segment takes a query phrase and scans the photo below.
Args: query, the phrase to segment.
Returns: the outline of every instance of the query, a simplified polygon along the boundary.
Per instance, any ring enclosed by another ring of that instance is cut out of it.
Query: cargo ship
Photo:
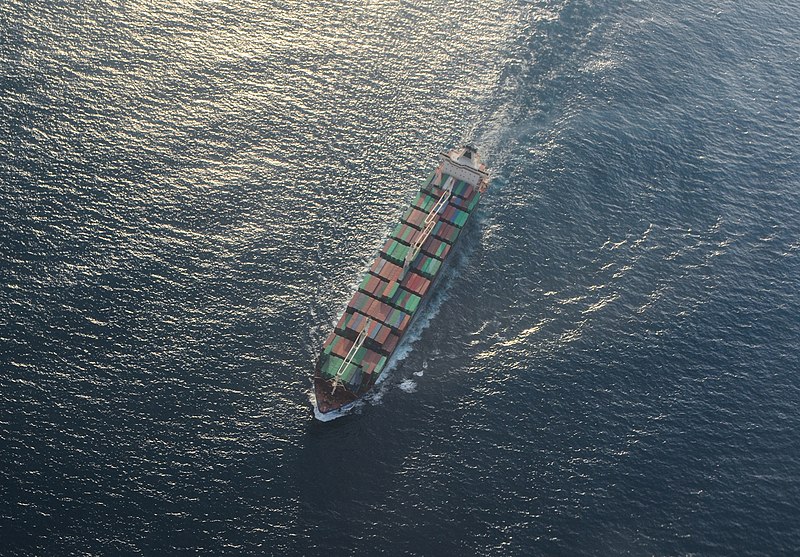
[[[373,388],[389,365],[393,355],[412,322],[434,290],[445,263],[489,183],[489,175],[475,148],[470,145],[439,154],[440,163],[423,185],[385,243],[355,292],[333,330],[325,341],[315,367],[314,384],[316,410],[322,414],[346,410]]]

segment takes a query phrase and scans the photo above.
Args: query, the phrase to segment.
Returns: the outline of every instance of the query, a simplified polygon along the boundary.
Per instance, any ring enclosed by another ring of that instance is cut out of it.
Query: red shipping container
[[[404,222],[418,228],[424,227],[424,221],[427,215],[427,214],[414,208],[410,208],[406,213],[403,218]]]
[[[373,300],[366,310],[367,314],[371,317],[383,323],[391,310],[390,306],[387,305],[377,300]]]
[[[411,319],[411,317],[409,314],[405,314],[401,322],[398,326],[397,328],[401,333],[405,330],[409,323]]]
[[[388,282],[379,277],[375,277],[374,287],[372,293],[376,298],[380,298]]]
[[[392,237],[396,240],[407,245],[411,245],[414,237],[418,231],[417,229],[406,224],[402,224],[397,233]]]
[[[374,338],[375,341],[380,345],[384,344],[388,336],[391,332],[391,329],[387,326],[380,324],[380,328]]]
[[[373,351],[368,349],[365,354],[362,360],[361,364],[363,368],[365,374],[371,374],[382,356],[380,353]]]
[[[391,333],[388,337],[383,345],[383,349],[388,353],[392,353],[396,347],[399,341],[399,337],[396,333]]]
[[[383,260],[384,262],[380,267],[380,272],[377,273],[380,277],[388,283],[392,280],[397,279],[402,271],[402,267],[399,266],[385,260]]]
[[[369,271],[376,275],[380,275],[380,271],[386,263],[386,260],[380,257],[378,257],[373,263]]]
[[[345,338],[344,338],[337,343],[332,352],[337,356],[344,359],[347,355],[350,349],[353,345],[353,342]]]
[[[430,284],[429,280],[421,275],[413,271],[407,273],[405,280],[400,284],[405,288],[420,296],[424,296]]]
[[[327,347],[336,337],[336,335],[334,331],[332,331],[323,344],[323,349]]]

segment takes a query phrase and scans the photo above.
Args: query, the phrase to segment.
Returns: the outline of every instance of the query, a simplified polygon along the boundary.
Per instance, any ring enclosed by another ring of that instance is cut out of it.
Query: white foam
[[[407,393],[412,393],[416,391],[417,385],[412,379],[406,379],[400,383],[399,388],[403,391]]]
[[[376,383],[372,390],[362,398],[369,403],[374,406],[381,405],[383,397],[386,391],[385,385],[380,385]],[[385,371],[381,378],[379,378],[378,383],[381,383],[384,377]]]
[[[322,422],[329,422],[349,414],[349,412],[342,412],[338,410],[333,411],[326,413],[321,413],[318,409],[316,405],[314,405],[313,408],[315,419]]]
[[[351,414],[358,411],[363,406],[363,402],[358,400],[339,409],[324,413],[319,411],[313,387],[309,390],[309,400],[312,406],[315,418],[322,422],[329,422],[334,420]]]

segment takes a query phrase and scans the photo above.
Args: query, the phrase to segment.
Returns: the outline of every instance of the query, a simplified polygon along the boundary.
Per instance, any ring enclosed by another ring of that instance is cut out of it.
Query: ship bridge
[[[437,183],[440,183],[441,175],[447,175],[452,177],[457,181],[464,181],[474,187],[478,187],[482,183],[488,183],[489,177],[484,165],[481,161],[476,149],[470,145],[463,147],[454,149],[448,152],[441,152],[439,156],[441,163],[437,171]]]

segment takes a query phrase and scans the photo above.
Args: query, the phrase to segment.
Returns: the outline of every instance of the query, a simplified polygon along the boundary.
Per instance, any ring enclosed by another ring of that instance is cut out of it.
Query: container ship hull
[[[488,185],[489,177],[474,148],[469,146],[440,154],[440,165],[429,179],[425,181],[364,276],[335,327],[324,343],[315,367],[314,386],[317,411],[323,414],[345,409],[372,389],[386,369],[403,337],[433,291],[443,267]]]

